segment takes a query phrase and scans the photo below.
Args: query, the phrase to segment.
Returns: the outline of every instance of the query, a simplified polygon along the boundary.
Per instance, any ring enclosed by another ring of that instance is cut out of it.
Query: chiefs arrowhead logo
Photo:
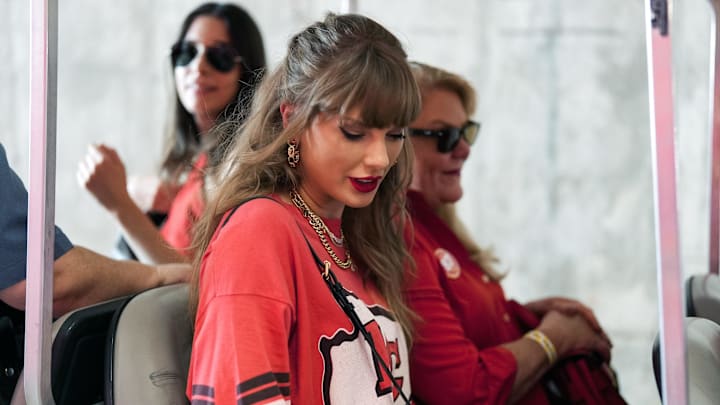
[[[442,248],[439,248],[435,250],[434,254],[449,279],[455,279],[459,278],[461,273],[461,269],[458,262],[454,256],[448,251]]]
[[[388,375],[374,357],[364,337],[354,328],[350,331],[340,328],[331,336],[323,336],[318,343],[318,348],[324,360],[325,367],[323,378],[323,401],[325,405],[344,403],[348,400],[348,389],[352,392],[354,403],[374,404],[383,403],[389,399],[391,403],[402,403],[402,399],[392,383],[392,378],[402,388],[405,394],[409,395],[410,383],[406,381],[409,371],[406,359],[408,354],[404,336],[400,327],[391,313],[382,307],[375,305],[368,307],[350,292],[347,296],[371,338],[373,346],[394,375]],[[374,367],[362,366],[357,362],[367,362]],[[347,387],[340,390],[331,386]],[[334,397],[344,392],[343,397]]]

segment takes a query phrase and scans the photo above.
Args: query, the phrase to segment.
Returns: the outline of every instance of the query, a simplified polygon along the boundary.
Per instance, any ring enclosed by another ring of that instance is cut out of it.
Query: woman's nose
[[[470,151],[470,145],[462,136],[458,143],[451,153],[454,158],[463,159],[463,160],[468,158]]]
[[[198,54],[193,59],[189,65],[190,69],[195,70],[200,73],[206,73],[209,68],[209,63],[207,59],[206,53],[204,49],[198,49]]]
[[[366,150],[366,164],[372,168],[383,169],[383,170],[388,166],[390,161],[387,148],[385,135],[384,133],[379,136],[374,136],[372,141]]]

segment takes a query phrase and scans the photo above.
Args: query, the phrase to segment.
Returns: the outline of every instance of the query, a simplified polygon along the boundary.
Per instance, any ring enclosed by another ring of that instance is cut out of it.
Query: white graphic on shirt
[[[324,336],[319,339],[319,350],[324,360],[323,385],[323,401],[324,405],[357,404],[402,404],[403,400],[380,364],[372,355],[370,347],[361,333],[353,327],[352,331],[339,328],[332,337]],[[396,382],[406,396],[410,397],[410,384],[407,360],[408,356],[405,338],[399,325],[387,310],[379,306],[367,307],[363,301],[349,293],[348,299],[353,305],[359,318],[372,338],[375,348],[391,371]]]

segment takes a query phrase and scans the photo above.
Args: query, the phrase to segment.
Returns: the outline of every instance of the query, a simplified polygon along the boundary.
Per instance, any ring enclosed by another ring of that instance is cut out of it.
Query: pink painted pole
[[[656,238],[657,278],[660,319],[660,345],[662,388],[663,404],[685,405],[687,401],[687,387],[686,348],[682,273],[680,265],[678,231],[674,142],[672,59],[670,30],[671,12],[671,0],[646,0],[646,17],[648,76],[650,98],[649,102],[652,143]]]
[[[340,12],[343,13],[357,13],[358,11],[358,0],[341,0]]]
[[[24,382],[27,404],[54,404],[50,383],[52,302],[54,225],[55,151],[57,68],[57,0],[31,0],[30,143],[30,162],[28,212],[26,320]]]
[[[720,9],[720,0],[710,0],[714,13],[712,27],[710,53],[711,57],[710,64],[710,126],[711,130],[710,137],[710,197],[709,206],[710,210],[709,261],[709,273],[718,274],[720,265],[720,59],[720,53],[717,48],[720,43],[720,31],[718,25],[718,13]]]

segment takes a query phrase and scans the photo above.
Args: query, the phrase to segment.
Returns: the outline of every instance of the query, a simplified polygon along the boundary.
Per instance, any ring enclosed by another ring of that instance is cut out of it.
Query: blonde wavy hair
[[[408,65],[406,54],[397,38],[376,22],[364,16],[328,14],[324,20],[313,24],[290,39],[287,55],[275,70],[265,77],[254,97],[251,110],[244,123],[236,128],[237,134],[228,148],[221,165],[213,176],[216,180],[214,188],[208,191],[208,206],[196,229],[194,246],[197,253],[191,288],[191,309],[195,311],[198,297],[200,261],[223,214],[249,197],[288,191],[301,185],[303,173],[287,165],[288,140],[299,137],[320,113],[343,114],[359,107],[363,124],[373,128],[406,127],[420,112],[420,92]],[[404,190],[408,187],[412,171],[411,142],[404,142],[396,164],[390,168],[371,205],[361,208],[345,207],[342,216],[343,229],[348,248],[364,279],[375,284],[383,295],[410,340],[412,313],[402,299],[403,269],[411,260],[402,237],[402,230],[407,218]],[[280,108],[281,103],[292,105],[293,110],[284,128]]]
[[[418,62],[410,62],[411,69],[424,98],[428,90],[440,88],[456,94],[459,98],[468,117],[474,114],[476,107],[476,92],[470,83],[460,76],[442,69]],[[436,212],[441,219],[445,222],[456,235],[470,254],[471,259],[476,263],[494,280],[502,279],[507,274],[496,269],[499,262],[491,248],[482,248],[474,241],[466,227],[457,215],[454,203],[447,203],[440,206]]]

